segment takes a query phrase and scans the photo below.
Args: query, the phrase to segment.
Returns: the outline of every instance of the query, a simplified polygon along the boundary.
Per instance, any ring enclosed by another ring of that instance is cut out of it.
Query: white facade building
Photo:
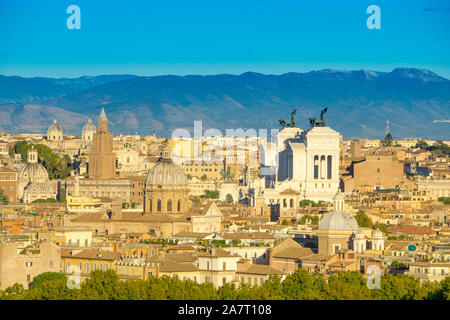
[[[266,204],[283,204],[281,193],[286,190],[290,189],[299,193],[299,199],[307,199],[315,201],[332,201],[333,198],[339,186],[339,147],[341,136],[338,132],[328,127],[320,127],[316,126],[308,130],[303,130],[299,128],[285,128],[280,131],[278,137],[278,168],[274,176],[266,176],[266,180],[265,187],[257,193],[263,194]]]

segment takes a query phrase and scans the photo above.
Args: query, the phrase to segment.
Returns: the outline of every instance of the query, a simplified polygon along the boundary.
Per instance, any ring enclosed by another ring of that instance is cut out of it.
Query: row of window
[[[77,239],[76,242],[76,246],[80,246],[80,239]],[[68,244],[71,245],[72,245],[72,239],[68,239]],[[85,239],[85,246],[88,246],[88,239]]]
[[[85,263],[84,265],[84,269],[83,270],[83,265],[81,262],[76,265],[76,267],[79,269],[75,270],[74,271],[74,267],[71,267],[71,265],[68,261],[66,264],[66,272],[70,273],[71,272],[78,272],[76,271],[82,272],[87,274],[91,272],[89,263]],[[92,263],[92,271],[100,270],[101,271],[107,271],[108,269],[108,264],[100,264]]]
[[[258,279],[259,281],[259,285],[263,285],[264,279],[262,278],[248,277],[248,278],[241,276],[241,281],[242,283],[246,283],[252,285],[258,285]]]
[[[424,268],[423,271],[424,274],[429,274],[429,270],[428,268]],[[441,269],[440,275],[446,275],[446,271],[445,269]],[[434,267],[434,269],[432,269],[432,273],[434,276],[437,275],[437,271]],[[421,274],[421,268],[416,268],[416,274]]]
[[[157,201],[156,208],[157,213],[162,211],[162,202],[159,198]],[[173,211],[173,208],[172,201],[170,198],[167,202],[167,211]],[[181,200],[178,200],[177,203],[177,209],[176,211],[180,212],[181,210]],[[151,199],[149,203],[149,209],[151,213],[153,210],[153,202]]]
[[[14,187],[10,187],[9,189],[10,191],[14,191],[15,188]],[[5,188],[0,186],[0,189],[2,189],[6,191],[6,189]]]
[[[8,176],[10,177],[3,176],[2,175],[0,179],[4,181],[8,179],[6,178],[10,178],[7,180],[13,180],[14,181],[15,180],[15,176],[13,175]]]

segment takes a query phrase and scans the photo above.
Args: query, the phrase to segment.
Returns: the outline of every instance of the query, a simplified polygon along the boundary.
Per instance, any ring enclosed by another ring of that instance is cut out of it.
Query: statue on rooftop
[[[324,118],[324,114],[326,113],[328,108],[321,109],[320,120],[315,119],[317,118],[309,118],[310,123],[311,127],[324,127],[326,126],[326,122]]]
[[[286,127],[295,127],[296,123],[295,122],[295,116],[297,109],[293,109],[291,113],[291,119],[290,121],[281,119],[280,118],[279,123],[282,128],[282,129]]]

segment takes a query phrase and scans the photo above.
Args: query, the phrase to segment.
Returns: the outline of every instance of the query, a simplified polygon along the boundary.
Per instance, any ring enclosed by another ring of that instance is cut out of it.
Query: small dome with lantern
[[[54,119],[53,123],[50,125],[47,132],[62,132],[62,128],[61,127],[58,123],[56,119]]]
[[[61,127],[58,123],[56,119],[54,119],[53,123],[50,125],[47,131],[47,139],[51,141],[58,141],[63,140],[63,132]]]
[[[87,132],[94,132],[96,131],[96,127],[93,123],[91,119],[89,118],[87,123],[83,126],[82,131],[82,133]]]
[[[353,231],[355,232],[359,230],[359,227],[355,218],[350,214],[344,211],[344,195],[338,190],[334,198],[334,208],[332,212],[324,216],[319,223],[319,230],[349,231]]]

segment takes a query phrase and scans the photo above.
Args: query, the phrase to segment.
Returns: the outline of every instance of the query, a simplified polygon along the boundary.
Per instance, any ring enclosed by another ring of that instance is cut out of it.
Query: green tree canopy
[[[415,147],[424,150],[430,151],[436,157],[449,157],[450,155],[450,148],[447,144],[442,141],[438,140],[431,146],[430,146],[424,141],[418,141]]]
[[[419,148],[423,150],[427,150],[429,146],[425,141],[421,140],[417,142],[415,146],[415,148]]]
[[[2,188],[0,188],[0,205],[7,205],[8,203],[8,198],[5,194]]]
[[[305,224],[307,220],[311,221],[311,224],[316,225],[319,223],[319,217],[315,215],[303,215],[299,222],[299,224],[305,225],[303,224]]]
[[[20,141],[13,146],[10,150],[10,154],[20,154],[22,158],[22,161],[27,162],[28,153],[29,149],[34,146],[38,153],[38,157],[39,163],[41,163],[47,171],[50,179],[64,179],[68,177],[70,173],[73,168],[71,160],[69,156],[67,155],[62,156],[55,153],[47,146],[40,144],[36,144],[34,145],[25,141]]]
[[[391,134],[389,133],[388,132],[383,141],[383,145],[386,146],[392,146],[393,142],[393,139]]]
[[[67,276],[63,274],[55,272],[45,272],[33,278],[32,286],[30,287],[37,288],[41,288],[44,283],[47,282],[60,279],[61,280],[67,281]]]
[[[442,202],[447,205],[448,204],[450,204],[450,197],[440,197],[439,196],[438,201]]]
[[[371,219],[366,215],[364,211],[359,210],[356,214],[355,217],[359,227],[373,228],[373,223]]]
[[[210,191],[206,193],[206,198],[214,199],[218,199],[219,197],[219,192],[217,191]]]
[[[271,300],[275,299],[298,300],[358,300],[362,299],[397,300],[450,299],[450,276],[438,283],[431,282],[421,283],[420,279],[400,274],[396,275],[390,274],[382,275],[380,289],[368,289],[366,277],[358,272],[339,272],[329,275],[327,283],[323,274],[315,273],[309,273],[304,269],[299,269],[281,281],[281,276],[271,276],[260,286],[252,286],[248,284],[236,285],[232,283],[228,283],[218,288],[214,287],[212,283],[199,284],[190,280],[181,280],[177,277],[158,277],[151,276],[146,280],[120,280],[118,275],[113,270],[92,272],[86,280],[81,283],[80,289],[68,289],[67,284],[67,279],[66,275],[51,272],[42,274],[34,278],[31,288],[26,290],[20,284],[16,284],[0,292],[0,299],[5,300],[116,300],[217,300]]]

